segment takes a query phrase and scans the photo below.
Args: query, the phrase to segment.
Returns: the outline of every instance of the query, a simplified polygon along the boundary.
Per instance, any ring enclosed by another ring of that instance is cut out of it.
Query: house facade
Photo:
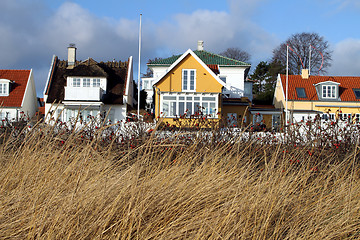
[[[360,111],[360,77],[330,76],[309,76],[305,71],[303,75],[289,75],[287,81],[286,75],[278,75],[278,76],[273,103],[276,108],[286,110],[286,84],[288,84],[288,98],[287,102],[288,116],[288,121],[289,123],[306,121],[308,119],[313,119],[320,116],[323,121],[331,120],[350,121],[354,123],[359,123]]]
[[[151,107],[156,118],[164,118],[165,121],[171,123],[180,118],[188,119],[198,115],[205,116],[209,119],[217,122],[221,119],[228,118],[230,125],[238,125],[240,121],[249,119],[245,110],[251,105],[252,95],[252,83],[244,81],[251,65],[246,63],[208,52],[203,49],[203,42],[199,41],[197,50],[193,51],[190,49],[181,55],[173,56],[169,58],[156,60],[148,63],[148,67],[153,71],[153,78],[142,78],[143,87],[148,93],[148,103]]]
[[[76,48],[73,44],[68,47],[68,60],[59,60],[57,56],[53,56],[51,65],[46,85],[44,91],[44,96],[46,120],[55,119],[65,122],[69,122],[75,120],[85,122],[95,119],[100,122],[105,119],[114,123],[122,121],[126,118],[128,110],[133,107],[134,102],[133,93],[133,81],[132,56],[126,62],[97,62],[91,58],[84,61],[76,61]]]
[[[37,105],[37,99],[33,74],[32,70],[0,70],[0,119],[3,121],[9,121],[30,120],[35,114],[38,108]]]

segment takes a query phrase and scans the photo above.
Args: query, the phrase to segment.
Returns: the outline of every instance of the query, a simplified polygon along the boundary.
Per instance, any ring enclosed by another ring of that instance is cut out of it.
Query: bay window
[[[218,118],[216,113],[218,104],[218,95],[208,94],[165,94],[161,96],[161,104],[160,108],[162,113],[160,114],[165,117],[179,117],[184,115],[188,117],[192,115],[203,115],[212,118]]]

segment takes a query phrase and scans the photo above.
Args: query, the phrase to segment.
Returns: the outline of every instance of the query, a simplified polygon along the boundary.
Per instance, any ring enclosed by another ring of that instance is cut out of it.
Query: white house
[[[28,120],[35,115],[38,108],[37,103],[37,99],[33,74],[32,70],[0,70],[0,119],[3,120],[13,121],[24,120]]]
[[[73,119],[80,119],[85,122],[92,118],[101,119],[106,118],[115,123],[125,119],[127,114],[128,109],[133,107],[134,102],[133,93],[133,81],[132,56],[126,62],[97,62],[91,58],[84,61],[76,61],[76,47],[72,43],[68,48],[68,60],[59,60],[57,56],[53,57],[46,85],[44,91],[45,113],[49,117],[56,118],[63,122],[67,122]]]

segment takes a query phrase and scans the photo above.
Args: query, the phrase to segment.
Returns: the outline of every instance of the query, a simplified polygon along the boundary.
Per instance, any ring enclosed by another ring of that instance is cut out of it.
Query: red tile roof
[[[0,96],[0,106],[3,107],[21,107],[22,102],[24,95],[26,87],[30,74],[31,70],[0,70],[0,79],[7,79],[12,81],[15,82],[11,84],[11,89],[9,93],[9,96]]]
[[[319,101],[316,89],[314,85],[315,84],[322,82],[330,81],[340,83],[339,88],[339,96],[342,101],[360,101],[360,99],[356,99],[353,89],[360,89],[360,77],[335,76],[309,76],[309,79],[304,79],[299,75],[289,75],[288,78],[289,95],[288,93],[289,100],[310,101]],[[296,88],[305,88],[306,98],[298,98],[296,92]],[[282,83],[284,94],[286,94],[286,75],[280,75]]]

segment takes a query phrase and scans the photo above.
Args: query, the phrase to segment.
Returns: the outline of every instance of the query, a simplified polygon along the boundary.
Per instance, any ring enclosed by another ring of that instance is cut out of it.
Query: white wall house
[[[45,112],[48,121],[51,117],[63,122],[68,122],[76,119],[85,122],[96,120],[100,122],[106,118],[113,123],[120,122],[126,118],[128,110],[133,107],[134,102],[133,89],[133,81],[132,56],[125,62],[97,62],[90,58],[84,61],[76,61],[76,49],[74,45],[68,46],[68,61],[60,60],[55,55],[53,58],[44,92]]]
[[[253,98],[252,89],[252,82],[247,82],[246,79],[247,74],[251,65],[246,63],[208,52],[204,50],[203,41],[198,41],[198,49],[192,52],[197,55],[225,84],[223,91],[224,98],[238,98],[247,97],[251,102]],[[170,66],[183,55],[178,55],[163,59],[157,59],[147,64],[153,73],[153,77],[149,78],[142,78],[142,87],[147,93],[147,107],[153,109],[153,84],[168,71]]]
[[[36,92],[35,87],[34,79],[32,70],[0,70],[0,119],[3,121],[7,120],[9,121],[30,120],[35,114],[38,109]]]

